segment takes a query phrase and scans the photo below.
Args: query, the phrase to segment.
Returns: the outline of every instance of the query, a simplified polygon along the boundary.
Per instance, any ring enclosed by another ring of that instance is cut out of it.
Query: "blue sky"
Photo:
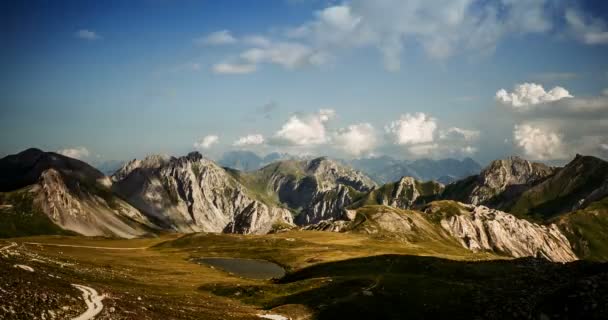
[[[152,153],[182,154],[195,149],[212,157],[233,149],[246,149],[261,153],[273,151],[352,158],[386,154],[402,158],[471,157],[483,162],[513,154],[539,160],[563,160],[580,153],[608,157],[608,42],[608,6],[600,1],[523,0],[349,1],[278,0],[274,1],[199,1],[137,0],[133,1],[19,1],[1,4],[0,100],[0,155],[12,154],[28,147],[59,151],[93,162],[140,157]],[[504,88],[506,95],[496,96]]]

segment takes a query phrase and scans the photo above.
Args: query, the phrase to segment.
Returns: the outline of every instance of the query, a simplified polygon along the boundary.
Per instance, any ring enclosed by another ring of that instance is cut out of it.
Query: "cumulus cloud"
[[[221,30],[212,33],[204,37],[198,38],[194,40],[195,43],[201,45],[224,45],[233,44],[237,42],[237,38],[233,37],[229,30]]]
[[[75,32],[75,36],[80,39],[87,40],[91,41],[101,39],[101,37],[95,32],[90,30],[84,29],[82,29]]]
[[[534,106],[540,104],[557,101],[566,98],[572,98],[573,96],[565,89],[561,87],[556,87],[547,92],[545,90],[542,85],[531,83],[523,83],[515,86],[513,92],[508,92],[504,89],[500,89],[495,96],[497,101],[505,105],[518,109],[524,109],[527,107]]]
[[[571,30],[577,38],[585,44],[594,45],[601,45],[608,44],[608,29],[606,25],[602,20],[591,17],[586,17],[579,11],[571,8],[566,10],[565,15],[565,19]]]
[[[556,132],[529,124],[515,125],[513,134],[514,140],[517,146],[523,151],[526,156],[536,160],[549,160],[563,158],[563,152],[562,135]]]
[[[324,144],[329,142],[329,138],[327,132],[326,124],[335,114],[334,110],[328,109],[321,109],[318,113],[307,115],[293,115],[288,120],[275,134],[271,140],[272,144],[280,145],[303,146],[311,146]]]
[[[256,64],[242,64],[222,63],[218,63],[213,66],[212,69],[215,74],[247,74],[256,71]]]
[[[208,149],[219,142],[219,137],[216,135],[207,135],[200,140],[194,143],[194,147],[198,149]]]
[[[233,145],[239,147],[258,145],[264,144],[265,140],[262,134],[251,134],[241,137],[234,142]]]
[[[58,150],[57,153],[61,154],[68,157],[82,160],[90,155],[90,153],[87,148],[81,146],[79,147],[69,148]]]
[[[436,119],[433,118],[423,113],[408,114],[402,115],[399,120],[396,120],[385,126],[385,130],[393,139],[395,144],[402,145],[409,145],[433,142],[434,138],[434,134],[437,127]]]
[[[368,123],[361,123],[359,124],[354,124],[344,128],[339,129],[335,134],[333,142],[336,147],[349,154],[355,156],[359,156],[365,153],[368,153],[374,149],[377,143],[374,129],[372,125]]]

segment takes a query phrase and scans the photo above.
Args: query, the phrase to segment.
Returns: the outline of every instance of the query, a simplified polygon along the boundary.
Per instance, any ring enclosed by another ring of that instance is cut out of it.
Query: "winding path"
[[[24,244],[33,245],[51,246],[60,247],[86,248],[91,249],[98,249],[119,250],[144,250],[150,248],[148,247],[113,247],[91,246],[82,245],[60,244],[45,243],[31,242],[23,242]]]
[[[0,248],[0,252],[5,250],[9,249],[18,245],[16,242],[12,242],[11,244],[4,247]]]
[[[102,295],[99,295],[95,289],[86,286],[75,284],[71,284],[82,292],[83,298],[87,306],[87,310],[80,315],[71,320],[91,320],[102,311],[103,307],[102,300],[106,297]]]

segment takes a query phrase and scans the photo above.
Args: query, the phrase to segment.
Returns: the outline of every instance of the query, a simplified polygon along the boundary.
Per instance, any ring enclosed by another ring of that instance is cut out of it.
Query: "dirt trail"
[[[59,244],[46,243],[30,242],[24,242],[24,244],[35,245],[49,246],[64,247],[82,248],[93,249],[98,249],[119,250],[144,250],[150,248],[148,247],[109,247],[91,246],[81,245]]]
[[[77,317],[76,317],[71,320],[90,320],[94,318],[98,314],[102,311],[103,307],[102,299],[106,298],[102,295],[99,295],[95,289],[86,286],[75,284],[71,284],[82,292],[83,298],[87,306],[87,310],[83,313]]]
[[[14,242],[11,243],[11,244],[4,247],[0,248],[0,252],[11,248],[17,246],[18,244]]]

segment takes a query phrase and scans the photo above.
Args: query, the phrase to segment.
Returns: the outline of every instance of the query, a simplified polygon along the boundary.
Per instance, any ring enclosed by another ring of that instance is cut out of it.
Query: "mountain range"
[[[562,262],[579,259],[608,260],[608,248],[602,243],[608,236],[608,163],[598,158],[579,155],[564,167],[552,167],[515,157],[494,161],[478,173],[445,185],[437,181],[416,178],[434,171],[427,168],[444,167],[445,171],[460,175],[474,171],[475,163],[466,159],[438,161],[431,165],[426,161],[407,162],[408,168],[417,168],[416,176],[402,176],[389,183],[381,183],[344,162],[323,157],[311,159],[283,159],[271,162],[257,169],[239,170],[218,164],[196,152],[180,157],[153,155],[140,160],[134,159],[109,176],[81,161],[38,149],[29,149],[0,160],[0,236],[77,233],[88,236],[131,237],[152,236],[161,232],[210,232],[262,234],[297,228],[339,232],[364,233],[374,237],[385,237],[411,243],[426,239],[466,248],[472,251],[487,251],[514,257],[535,256]],[[370,161],[357,160],[360,166],[371,166]],[[381,159],[378,168],[393,162]]]

